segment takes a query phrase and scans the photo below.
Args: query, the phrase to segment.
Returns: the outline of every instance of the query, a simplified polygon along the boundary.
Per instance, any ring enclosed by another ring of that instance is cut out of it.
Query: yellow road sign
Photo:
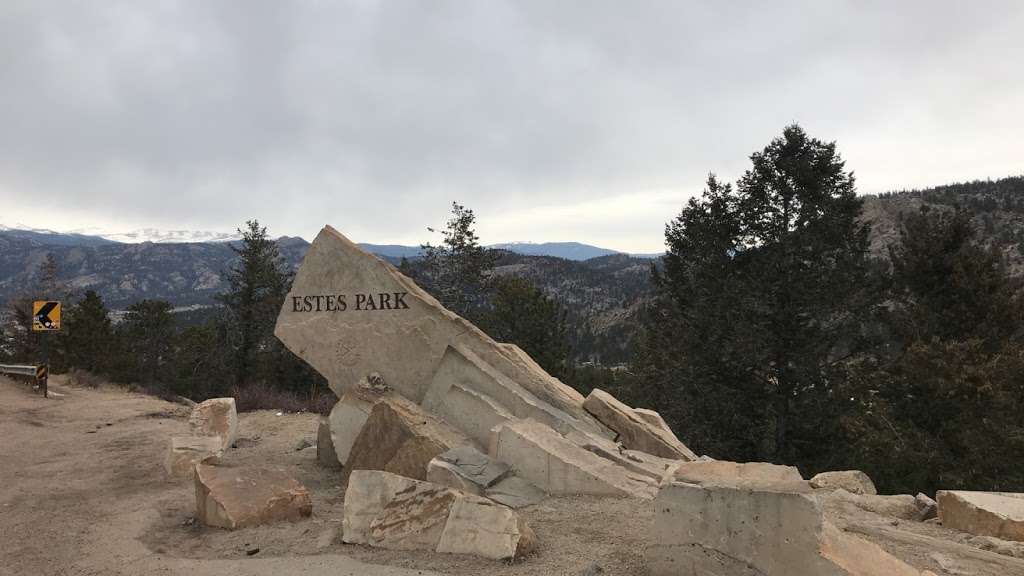
[[[33,331],[59,331],[61,322],[61,303],[58,301],[35,301],[33,304]]]

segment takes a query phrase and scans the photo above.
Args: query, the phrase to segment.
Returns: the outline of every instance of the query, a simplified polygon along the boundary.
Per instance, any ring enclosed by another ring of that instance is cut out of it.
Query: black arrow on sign
[[[59,304],[56,302],[46,302],[41,308],[37,314],[37,318],[42,325],[50,329],[53,325],[53,321],[49,317],[49,313]]]

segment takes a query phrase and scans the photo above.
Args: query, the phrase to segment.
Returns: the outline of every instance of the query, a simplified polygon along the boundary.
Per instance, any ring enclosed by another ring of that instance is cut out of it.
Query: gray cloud
[[[563,2],[154,2],[114,1],[86,3],[8,0],[0,12],[0,221],[61,228],[145,226],[228,229],[256,216],[278,233],[310,235],[328,221],[358,240],[412,242],[426,239],[425,226],[442,222],[449,202],[456,198],[477,210],[484,241],[575,239],[640,252],[660,249],[662,226],[711,171],[732,179],[744,169],[747,156],[795,120],[818,137],[836,140],[865,192],[1022,173],[1020,134],[1024,132],[1024,77],[1020,73],[1024,6],[1016,2],[809,2],[797,3]],[[57,221],[40,220],[40,207]]]

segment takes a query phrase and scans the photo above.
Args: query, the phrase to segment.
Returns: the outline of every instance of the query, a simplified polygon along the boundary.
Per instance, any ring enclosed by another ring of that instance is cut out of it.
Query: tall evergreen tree
[[[565,378],[569,371],[569,349],[566,320],[566,310],[553,299],[548,297],[529,279],[518,277],[508,277],[495,282],[493,306],[484,323],[487,332],[498,341],[513,343],[519,346],[549,373],[559,378]]]
[[[77,368],[94,373],[102,373],[109,369],[112,355],[116,353],[116,341],[108,311],[101,298],[95,291],[89,290],[77,303],[66,311],[62,329],[62,341],[67,362],[70,367]]]
[[[147,386],[163,386],[172,378],[169,370],[176,328],[170,302],[158,300],[144,300],[130,306],[118,328],[126,353],[119,371],[118,378],[123,381],[131,381],[136,380]]]
[[[637,403],[654,403],[699,449],[720,457],[798,462],[813,461],[834,429],[832,408],[839,361],[857,349],[860,319],[872,300],[863,293],[868,281],[867,248],[868,227],[860,222],[861,204],[855,193],[854,181],[832,144],[811,138],[795,124],[751,158],[752,166],[733,187],[711,176],[702,197],[692,199],[677,218],[667,224],[664,269],[653,274],[659,296],[646,321],[644,343],[637,357],[644,384],[635,393]]]
[[[293,275],[280,253],[276,242],[268,236],[266,227],[260,226],[257,220],[249,220],[244,229],[238,229],[242,236],[241,246],[231,246],[239,260],[223,276],[229,288],[217,298],[223,305],[231,348],[235,386],[242,386],[265,375],[264,370],[272,368],[272,363],[259,363],[259,352],[268,350],[279,351],[280,345],[273,336],[273,328],[291,283]]]
[[[428,243],[423,245],[424,259],[422,276],[416,279],[447,308],[471,320],[478,320],[487,306],[488,290],[488,273],[494,266],[496,257],[492,250],[480,245],[474,228],[475,216],[472,210],[453,201],[452,215],[442,232],[443,242],[436,246]]]

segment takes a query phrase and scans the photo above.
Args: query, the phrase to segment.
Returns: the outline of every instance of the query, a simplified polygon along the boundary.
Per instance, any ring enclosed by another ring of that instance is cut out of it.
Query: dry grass
[[[260,410],[274,410],[289,413],[309,412],[323,414],[327,414],[337,401],[337,397],[329,390],[318,391],[311,399],[311,394],[301,394],[293,391],[274,388],[264,383],[254,383],[241,388],[236,387],[233,391],[238,412],[246,412]]]

